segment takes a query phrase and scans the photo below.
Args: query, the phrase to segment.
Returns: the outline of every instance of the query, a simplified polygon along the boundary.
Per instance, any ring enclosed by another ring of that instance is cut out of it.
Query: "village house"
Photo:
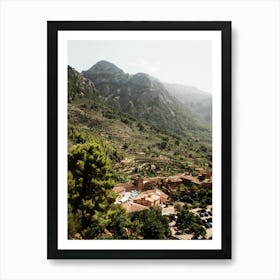
[[[129,200],[131,201],[134,197],[135,197],[140,193],[137,191],[137,187],[130,183],[120,183],[122,184],[117,184],[113,189],[113,190],[117,195],[117,197],[115,201],[116,204],[121,204]]]
[[[168,196],[160,190],[158,189],[152,189],[154,190],[150,190],[143,192],[133,199],[133,202],[146,206],[150,207],[151,206],[159,206],[167,202]]]
[[[201,187],[212,187],[212,173],[206,171],[202,168],[196,168],[196,171],[199,173],[196,177],[187,172],[186,173],[165,177],[137,178],[134,179],[134,183],[121,183],[116,185],[113,190],[117,195],[116,203],[121,204],[127,209],[127,212],[132,212],[145,210],[149,207],[153,207],[160,206],[167,203],[168,195],[166,194],[175,191],[178,186],[183,183],[185,185],[190,186],[194,184]],[[161,188],[162,190],[158,189]],[[137,193],[142,192],[139,194]]]
[[[113,189],[114,192],[118,194],[118,198],[121,199],[125,194],[125,192],[129,192],[133,190],[137,190],[137,186],[133,185],[135,184],[129,183],[120,183],[116,185],[115,185]]]
[[[148,188],[152,188],[161,184],[161,181],[165,178],[161,177],[154,177],[150,178],[139,178],[135,180],[137,186],[139,190],[147,190]]]
[[[114,188],[116,187],[120,187],[124,188],[126,192],[133,190],[137,190],[137,186],[136,186],[132,183],[128,182],[126,183],[121,183],[117,184]]]
[[[148,207],[137,203],[135,203],[131,201],[128,201],[122,204],[122,205],[126,210],[127,213],[137,212],[142,211],[148,209]]]
[[[137,187],[131,183],[118,183],[113,189],[113,190],[117,195],[117,197],[115,203],[121,203],[129,199],[127,198],[129,197],[125,197],[129,194],[127,193],[138,189],[137,188]]]
[[[212,183],[212,175],[210,172],[206,172],[203,168],[197,168],[196,172],[200,172],[197,176],[193,176],[189,173],[185,173],[167,177],[161,177],[143,178],[139,178],[135,179],[135,185],[139,191],[145,191],[151,189],[157,188],[161,188],[162,189],[168,193],[173,191],[176,190],[177,186],[183,183],[190,186],[192,184],[194,184],[200,186],[210,186]]]
[[[182,175],[180,173],[179,175],[171,176],[167,177],[164,181],[164,185],[168,190],[169,191],[174,191],[178,185],[182,183],[183,182],[181,178]]]

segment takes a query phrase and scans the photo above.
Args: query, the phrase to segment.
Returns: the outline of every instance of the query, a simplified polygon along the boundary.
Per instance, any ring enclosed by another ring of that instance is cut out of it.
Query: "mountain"
[[[72,67],[68,66],[68,101],[72,101],[79,98],[84,97],[86,97],[94,99],[97,97],[96,89],[92,81],[84,77]]]
[[[212,95],[206,92],[200,90],[195,87],[182,85],[178,84],[174,84],[164,83],[164,85],[168,91],[186,106],[186,108],[190,110],[198,116],[198,117],[207,122],[211,125],[212,123]]]
[[[145,73],[138,73],[134,75],[129,75],[112,63],[103,60],[93,65],[89,70],[81,72],[83,76],[93,81],[97,91],[98,96],[104,100],[109,105],[117,109],[130,115],[134,118],[159,128],[162,130],[169,131],[180,135],[200,137],[201,136],[210,139],[210,132],[209,125],[202,121],[188,108],[184,105],[166,89],[165,85],[155,78]]]
[[[169,201],[173,204],[185,205],[189,208],[204,208],[212,204],[212,190],[210,177],[212,173],[212,151],[211,138],[207,138],[209,130],[202,130],[202,125],[195,124],[194,115],[181,104],[175,97],[171,96],[162,83],[158,80],[146,74],[129,75],[110,63],[104,62],[96,64],[92,69],[93,82],[71,67],[68,67],[68,239],[136,239],[151,238],[150,231],[142,233],[146,219],[135,220],[135,213],[129,214],[124,204],[120,205],[114,203],[117,194],[112,192],[112,186],[119,190],[122,185],[127,191],[137,189],[141,182],[148,181],[144,188],[139,188],[140,192],[147,189],[158,189],[167,192]],[[169,230],[168,224],[174,217],[161,216],[161,210],[157,210],[157,216],[165,217],[165,231]],[[172,124],[181,125],[182,129],[176,134],[164,117]],[[132,105],[133,110],[128,113],[125,109],[128,103]],[[207,187],[199,187],[200,182],[207,183]],[[154,213],[152,209],[147,208],[145,213]],[[147,118],[140,114],[143,110],[147,113]],[[170,238],[159,235],[152,238]],[[159,227],[162,220],[158,222],[153,228]],[[201,226],[197,231],[206,230]],[[184,137],[188,134],[193,137]],[[203,174],[197,170],[203,170]],[[158,115],[158,119],[153,119]],[[153,109],[149,110],[150,105]]]
[[[97,85],[69,66],[68,69],[68,146],[70,147],[75,144],[84,142],[94,139],[98,142],[107,147],[107,143],[114,148],[106,151],[112,161],[114,172],[114,179],[118,182],[125,182],[130,179],[139,176],[167,176],[181,173],[195,166],[207,166],[211,169],[211,138],[207,139],[208,131],[201,132],[198,137],[184,137],[178,134],[169,132],[162,129],[161,125],[152,125],[128,114],[128,113],[108,104],[98,89]],[[130,83],[135,84],[139,83],[139,86],[146,83],[148,88],[154,87],[149,83],[160,83],[150,77],[142,74],[138,75],[129,76]],[[192,136],[198,131],[190,130]],[[161,97],[167,99],[169,95]],[[160,103],[164,103],[169,101],[160,101]],[[175,98],[173,102],[178,102]],[[174,99],[171,97],[170,102]],[[122,78],[123,74],[118,78]]]

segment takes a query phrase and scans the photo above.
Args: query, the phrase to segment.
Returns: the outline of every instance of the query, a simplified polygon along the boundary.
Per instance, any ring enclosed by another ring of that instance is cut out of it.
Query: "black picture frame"
[[[48,170],[47,213],[47,258],[50,259],[231,259],[231,21],[187,21],[183,22],[163,21],[117,21],[47,21],[47,90],[48,94],[47,101],[48,153],[48,161],[47,166]],[[221,117],[222,129],[221,146],[222,153],[221,162],[222,170],[221,174],[222,190],[221,197],[222,213],[221,218],[222,224],[221,229],[221,250],[206,249],[188,250],[131,250],[127,249],[121,250],[92,250],[58,249],[58,141],[58,36],[58,32],[68,30],[82,31],[85,30],[142,30],[146,31],[157,30],[168,30],[172,31],[181,30],[204,30],[206,31],[217,30],[221,31],[222,39],[222,44],[221,48],[222,52],[221,64],[222,74],[222,99]]]

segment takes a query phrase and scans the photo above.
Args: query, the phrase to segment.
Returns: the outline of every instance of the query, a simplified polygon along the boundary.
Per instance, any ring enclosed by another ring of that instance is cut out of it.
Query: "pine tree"
[[[81,229],[82,236],[86,238],[94,238],[103,233],[106,228],[110,223],[110,215],[115,212],[111,209],[116,196],[112,190],[114,183],[111,177],[111,166],[109,158],[106,155],[101,145],[95,142],[89,142],[91,143],[78,144],[71,147],[68,153],[68,217],[70,222],[69,229],[69,238],[73,237],[75,229]],[[76,218],[80,216],[80,220]]]

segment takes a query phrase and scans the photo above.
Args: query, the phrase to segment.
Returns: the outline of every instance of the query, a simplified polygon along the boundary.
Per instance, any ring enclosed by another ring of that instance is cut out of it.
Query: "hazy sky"
[[[68,64],[73,67],[78,71],[87,70],[96,63],[101,60],[106,60],[113,63],[127,73],[134,74],[138,72],[142,72],[147,73],[165,82],[177,83],[194,86],[200,89],[211,93],[212,89],[212,42],[205,40],[165,41],[151,40],[147,41],[141,40],[134,40],[126,41],[122,40],[116,41],[101,40],[91,41],[78,40],[76,41],[68,41]]]

